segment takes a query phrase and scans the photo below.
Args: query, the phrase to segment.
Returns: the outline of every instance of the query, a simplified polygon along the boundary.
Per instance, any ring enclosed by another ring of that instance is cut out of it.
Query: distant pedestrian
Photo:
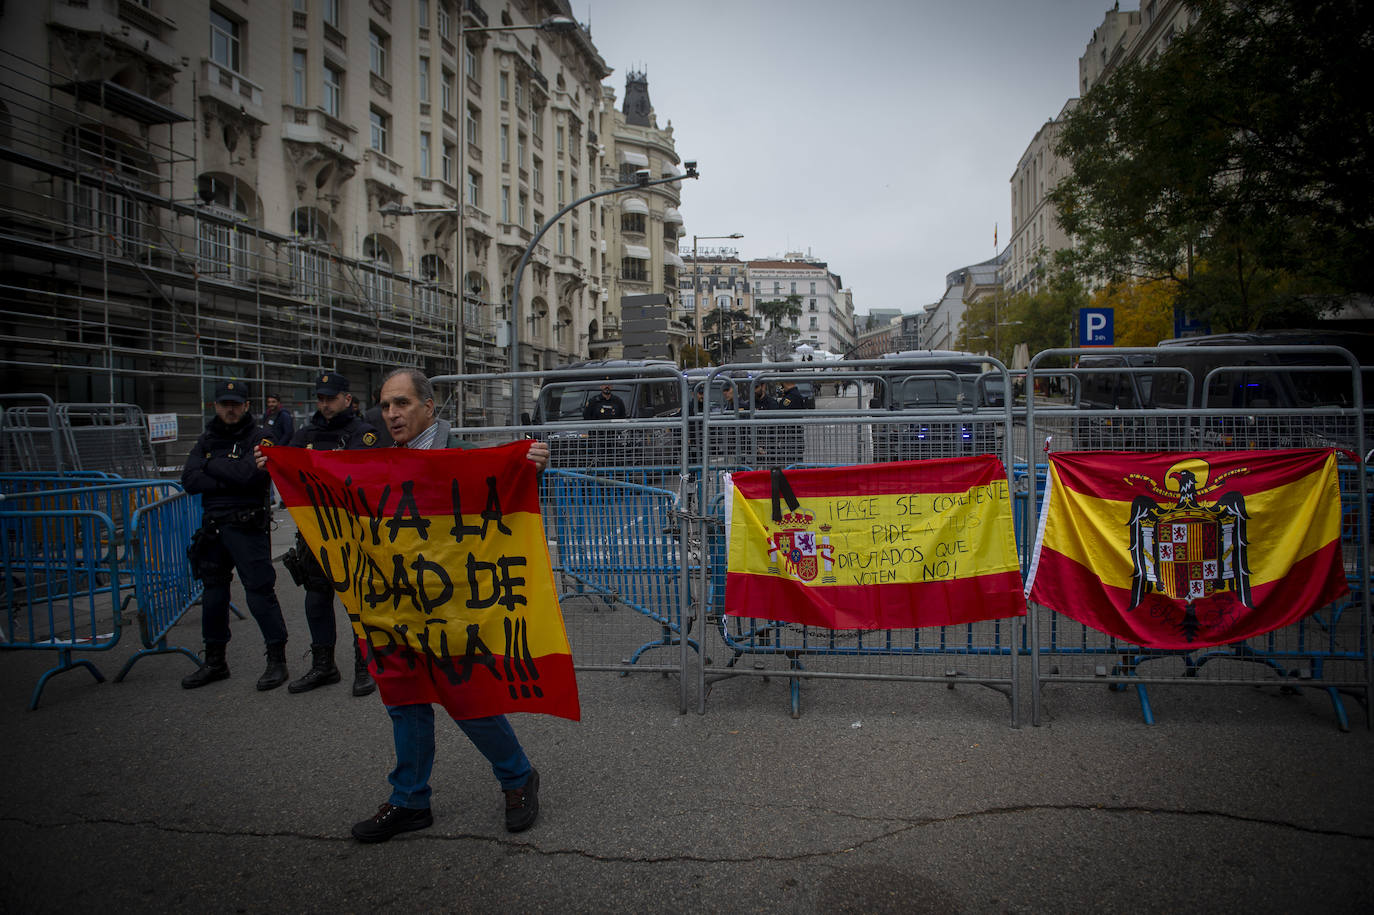
[[[254,447],[272,441],[269,432],[257,423],[249,410],[247,384],[236,379],[220,383],[215,392],[215,412],[187,459],[180,479],[186,492],[201,495],[202,525],[193,537],[189,552],[194,574],[203,582],[202,631],[205,648],[203,665],[181,681],[184,689],[198,688],[231,676],[224,654],[231,637],[229,622],[230,586],[233,571],[237,571],[250,609],[266,645],[267,665],[256,685],[258,690],[272,690],[288,680],[285,652],[287,630],[275,591],[276,575],[270,553],[268,501],[269,475],[254,462]]]
[[[280,394],[270,392],[265,399],[266,406],[261,424],[269,431],[275,445],[285,445],[289,443],[294,433],[294,420],[292,414],[283,408]],[[274,483],[270,489],[270,499],[269,504],[284,508]]]

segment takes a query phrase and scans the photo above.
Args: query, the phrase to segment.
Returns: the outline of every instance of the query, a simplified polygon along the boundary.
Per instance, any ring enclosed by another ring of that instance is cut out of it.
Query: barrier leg
[[[1343,732],[1350,732],[1349,720],[1338,689],[1334,687],[1327,687],[1326,690],[1331,699],[1334,711],[1336,715],[1339,729]]]
[[[196,653],[180,646],[167,646],[165,637],[154,646],[142,649],[129,658],[118,674],[114,678],[114,682],[122,682],[133,666],[140,659],[146,656],[165,653],[174,654],[179,653],[185,655],[199,666],[200,662]]]
[[[1147,688],[1145,684],[1137,684],[1136,688],[1141,709],[1142,719],[1146,725],[1153,725],[1155,722],[1148,694]]]
[[[47,671],[41,676],[32,695],[28,709],[33,711],[37,708],[42,692],[48,680],[61,673],[83,667],[89,671],[98,683],[104,682],[105,678],[91,661],[84,659],[72,662],[70,650],[63,649],[59,653],[60,663]]]

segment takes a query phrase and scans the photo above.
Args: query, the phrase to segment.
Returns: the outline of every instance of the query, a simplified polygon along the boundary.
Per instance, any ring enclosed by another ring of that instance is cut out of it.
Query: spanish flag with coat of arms
[[[1237,642],[1291,624],[1348,593],[1340,541],[1341,505],[1335,452],[1328,449],[1191,453],[1062,452],[1051,455],[1037,538],[1025,589],[1030,600],[1134,645],[1162,649],[1198,648]]]
[[[1008,482],[1001,460],[991,455],[849,467],[739,472],[729,476],[726,510],[728,565],[724,610],[729,615],[776,620],[834,629],[894,629],[957,624],[1026,614]]]

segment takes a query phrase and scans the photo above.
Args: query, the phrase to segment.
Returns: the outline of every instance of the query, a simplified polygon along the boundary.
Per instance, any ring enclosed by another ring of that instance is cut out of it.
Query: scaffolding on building
[[[458,365],[458,299],[451,279],[432,267],[428,276],[414,276],[388,266],[383,260],[347,257],[335,243],[319,239],[307,221],[289,236],[264,229],[250,189],[235,180],[198,171],[196,111],[189,116],[110,79],[91,78],[70,61],[47,64],[12,56],[0,64],[0,342],[5,390],[42,392],[57,402],[139,404],[146,413],[176,413],[181,431],[158,464],[178,464],[201,427],[215,383],[230,376],[248,380],[256,393],[283,389],[306,416],[314,400],[307,381],[321,368],[355,375],[355,393],[368,393],[388,368],[413,365],[431,375],[452,374]],[[484,322],[480,302],[466,301],[467,370],[482,371],[501,364],[494,325]]]

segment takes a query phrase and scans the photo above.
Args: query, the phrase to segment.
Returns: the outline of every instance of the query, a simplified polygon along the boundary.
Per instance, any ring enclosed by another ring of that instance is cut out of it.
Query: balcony
[[[242,111],[244,115],[262,125],[268,124],[268,120],[263,104],[263,89],[245,77],[205,57],[202,61],[199,88],[202,99],[211,99],[236,112]]]
[[[283,140],[318,146],[343,160],[356,164],[361,158],[353,140],[356,130],[318,108],[305,108],[283,105],[282,132]]]
[[[365,180],[389,189],[398,194],[404,194],[403,169],[399,163],[382,153],[373,149],[367,149],[363,154]]]
[[[489,22],[488,15],[475,0],[463,0],[462,14],[473,21],[468,24],[474,27],[487,27]]]
[[[181,54],[162,39],[177,28],[173,20],[159,15],[130,0],[122,0],[118,4],[76,3],[54,2],[42,5],[45,9],[51,5],[49,24],[60,29],[103,35],[105,40],[124,51],[132,52],[136,57],[147,57],[172,70],[180,69]]]

